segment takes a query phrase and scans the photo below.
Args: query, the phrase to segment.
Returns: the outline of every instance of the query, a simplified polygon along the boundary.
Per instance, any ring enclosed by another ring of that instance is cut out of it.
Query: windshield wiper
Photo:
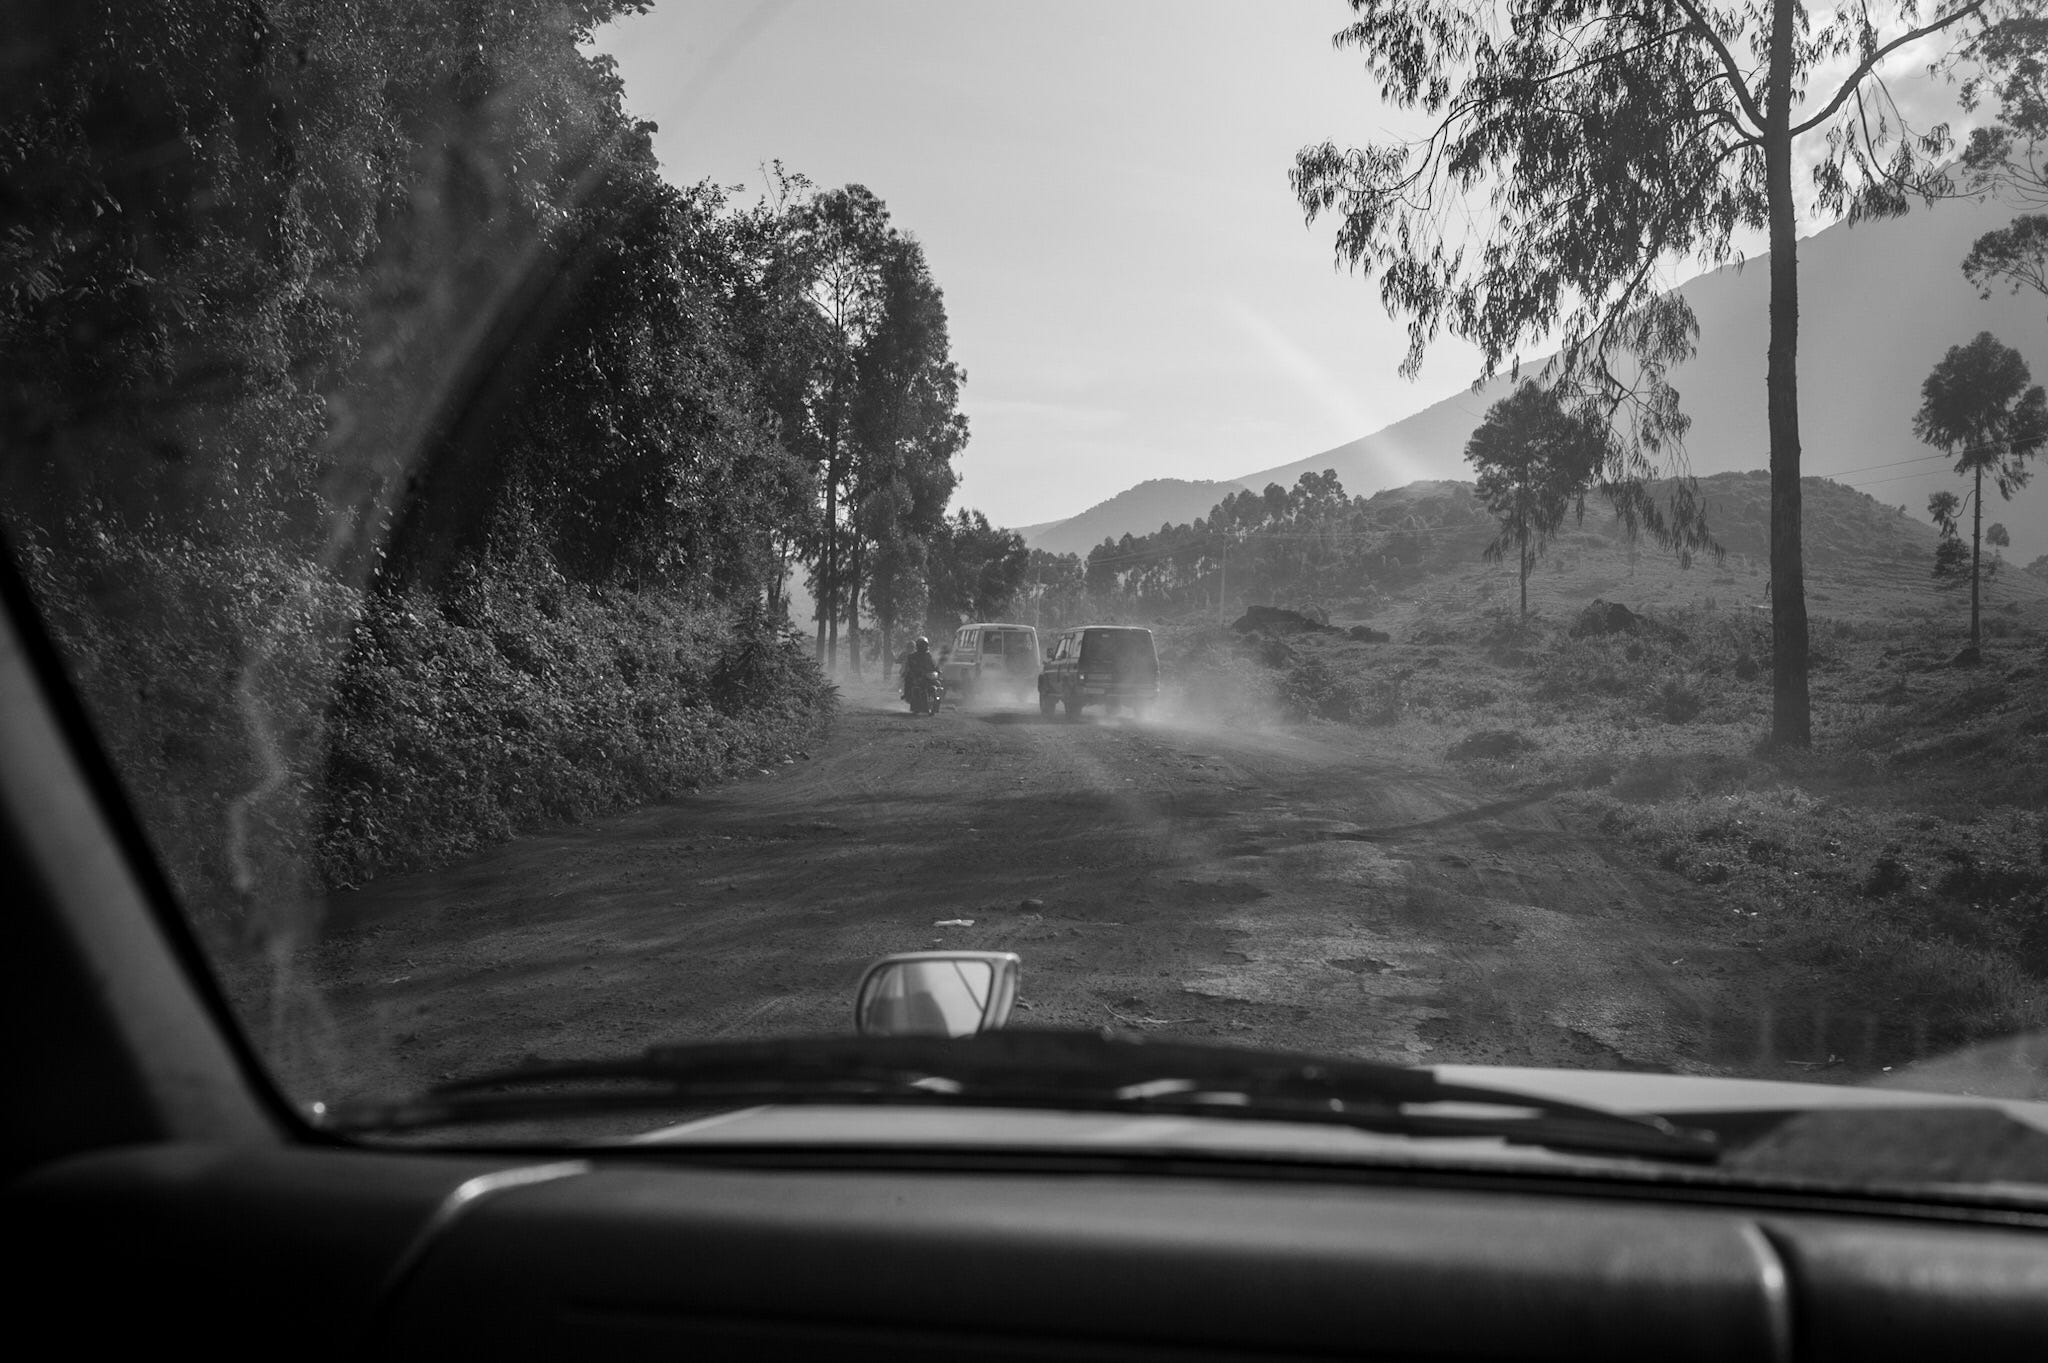
[[[341,1104],[317,1116],[324,1129],[347,1134],[389,1133],[463,1123],[519,1121],[616,1110],[794,1104],[982,1106],[1310,1123],[1418,1138],[1485,1138],[1561,1151],[1706,1162],[1722,1150],[1712,1132],[1680,1128],[1654,1115],[1622,1112],[1525,1093],[1443,1081],[1427,1069],[1219,1045],[1131,1038],[1097,1032],[1018,1029],[959,1039],[916,1037],[828,1037],[663,1046],[615,1059],[531,1063],[443,1084],[403,1101]]]

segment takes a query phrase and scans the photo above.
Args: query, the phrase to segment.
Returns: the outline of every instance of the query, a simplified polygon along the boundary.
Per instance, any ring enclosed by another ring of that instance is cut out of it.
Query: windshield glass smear
[[[1250,1118],[1851,1184],[2035,1184],[2042,1110],[1971,1105],[2048,1096],[2048,487],[2048,343],[2038,5],[1949,6],[1924,41],[1871,67],[1758,41],[1754,95],[1714,76],[1727,49],[1684,24],[1646,44],[1623,13],[1590,48],[1553,5],[1453,6],[1548,76],[1543,101],[1392,5],[655,6],[629,0],[21,5],[0,112],[0,481],[5,537],[187,916],[282,1090],[335,1129],[465,1141],[495,1111],[529,1139],[634,1138],[675,1110],[787,1103],[826,1141],[836,1104],[904,1108],[906,1141],[936,1109],[1016,1107],[1054,1145],[1059,1111],[1171,1116],[1174,1143]],[[856,1038],[856,990],[886,955],[1014,952],[1022,969],[934,1001],[943,956],[882,980],[859,1026],[975,1039]],[[1448,1100],[1358,1089],[1365,1061],[1380,1078],[1460,1066]],[[1880,80],[1908,126],[1851,119]],[[1870,43],[1864,8],[1812,21]],[[745,1073],[703,1067],[755,1041]]]

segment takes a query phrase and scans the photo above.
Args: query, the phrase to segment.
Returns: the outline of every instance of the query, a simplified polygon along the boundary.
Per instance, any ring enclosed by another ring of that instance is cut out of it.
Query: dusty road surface
[[[1602,844],[1563,831],[1541,801],[1500,800],[1452,776],[1406,768],[1375,754],[1370,732],[1335,729],[1233,732],[1162,719],[1043,719],[1033,710],[954,711],[917,719],[879,698],[850,700],[829,743],[762,776],[668,805],[512,843],[446,871],[387,880],[337,897],[308,968],[326,988],[326,1024],[348,1050],[382,1057],[322,1076],[326,1092],[390,1092],[533,1057],[603,1056],[670,1039],[850,1031],[852,994],[863,966],[887,952],[944,947],[1015,950],[1025,961],[1018,1024],[1122,1028],[1414,1062],[1459,1061],[1709,1071],[1733,1062],[1754,1073],[1798,1041],[1761,1032],[1742,989],[1757,967],[1725,909],[1674,877],[1633,869]]]

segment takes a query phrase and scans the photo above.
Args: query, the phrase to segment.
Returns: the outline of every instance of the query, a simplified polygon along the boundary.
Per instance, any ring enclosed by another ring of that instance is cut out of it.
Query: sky
[[[1375,431],[1466,387],[1479,372],[1476,352],[1446,337],[1433,344],[1418,379],[1400,377],[1406,328],[1383,312],[1375,288],[1333,266],[1333,225],[1305,226],[1286,177],[1298,149],[1328,139],[1347,146],[1420,132],[1426,124],[1380,104],[1359,55],[1330,45],[1349,12],[1340,0],[670,0],[599,31],[595,45],[618,60],[631,113],[659,124],[654,147],[672,183],[711,180],[756,196],[774,159],[825,187],[861,182],[886,202],[897,225],[918,237],[945,296],[955,358],[968,374],[962,402],[971,430],[955,501],[1012,527],[1067,517],[1148,478],[1227,479],[1314,454]]]

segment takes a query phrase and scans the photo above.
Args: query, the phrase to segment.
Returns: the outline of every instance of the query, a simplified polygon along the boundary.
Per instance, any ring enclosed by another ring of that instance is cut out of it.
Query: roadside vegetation
[[[1550,564],[1531,579],[1533,609],[1520,619],[1516,565],[1449,571],[1364,613],[1258,608],[1225,625],[1212,620],[1158,625],[1180,712],[1193,722],[1339,724],[1368,730],[1396,761],[1455,771],[1505,798],[1545,801],[1561,819],[1683,895],[1700,897],[1725,916],[1730,940],[1757,953],[1759,976],[1792,1011],[1829,1018],[1817,1060],[1867,1066],[1873,1056],[1922,1055],[2048,1023],[2048,583],[2001,579],[1982,615],[1982,660],[1957,662],[1967,635],[1968,606],[1926,572],[1933,532],[1843,488],[1810,486],[1818,566],[1809,589],[1841,612],[1813,620],[1815,743],[1809,752],[1775,750],[1759,742],[1768,714],[1771,634],[1744,556],[1686,569],[1668,558],[1636,561],[1597,525],[1563,536]],[[1763,529],[1730,516],[1732,538]],[[1872,532],[1890,521],[1891,543]]]
[[[608,58],[588,53],[594,29],[642,0],[550,0],[514,7],[394,0],[276,6],[185,0],[144,7],[98,1],[39,10],[9,43],[49,58],[0,95],[0,348],[4,531],[174,879],[211,930],[256,934],[315,919],[321,890],[443,861],[510,834],[674,794],[798,752],[829,725],[836,697],[825,678],[842,645],[858,660],[866,621],[880,654],[1024,547],[971,511],[948,512],[966,428],[941,291],[916,240],[865,186],[821,187],[776,164],[754,203],[719,185],[668,185]],[[789,615],[799,582],[819,605],[806,641]]]

